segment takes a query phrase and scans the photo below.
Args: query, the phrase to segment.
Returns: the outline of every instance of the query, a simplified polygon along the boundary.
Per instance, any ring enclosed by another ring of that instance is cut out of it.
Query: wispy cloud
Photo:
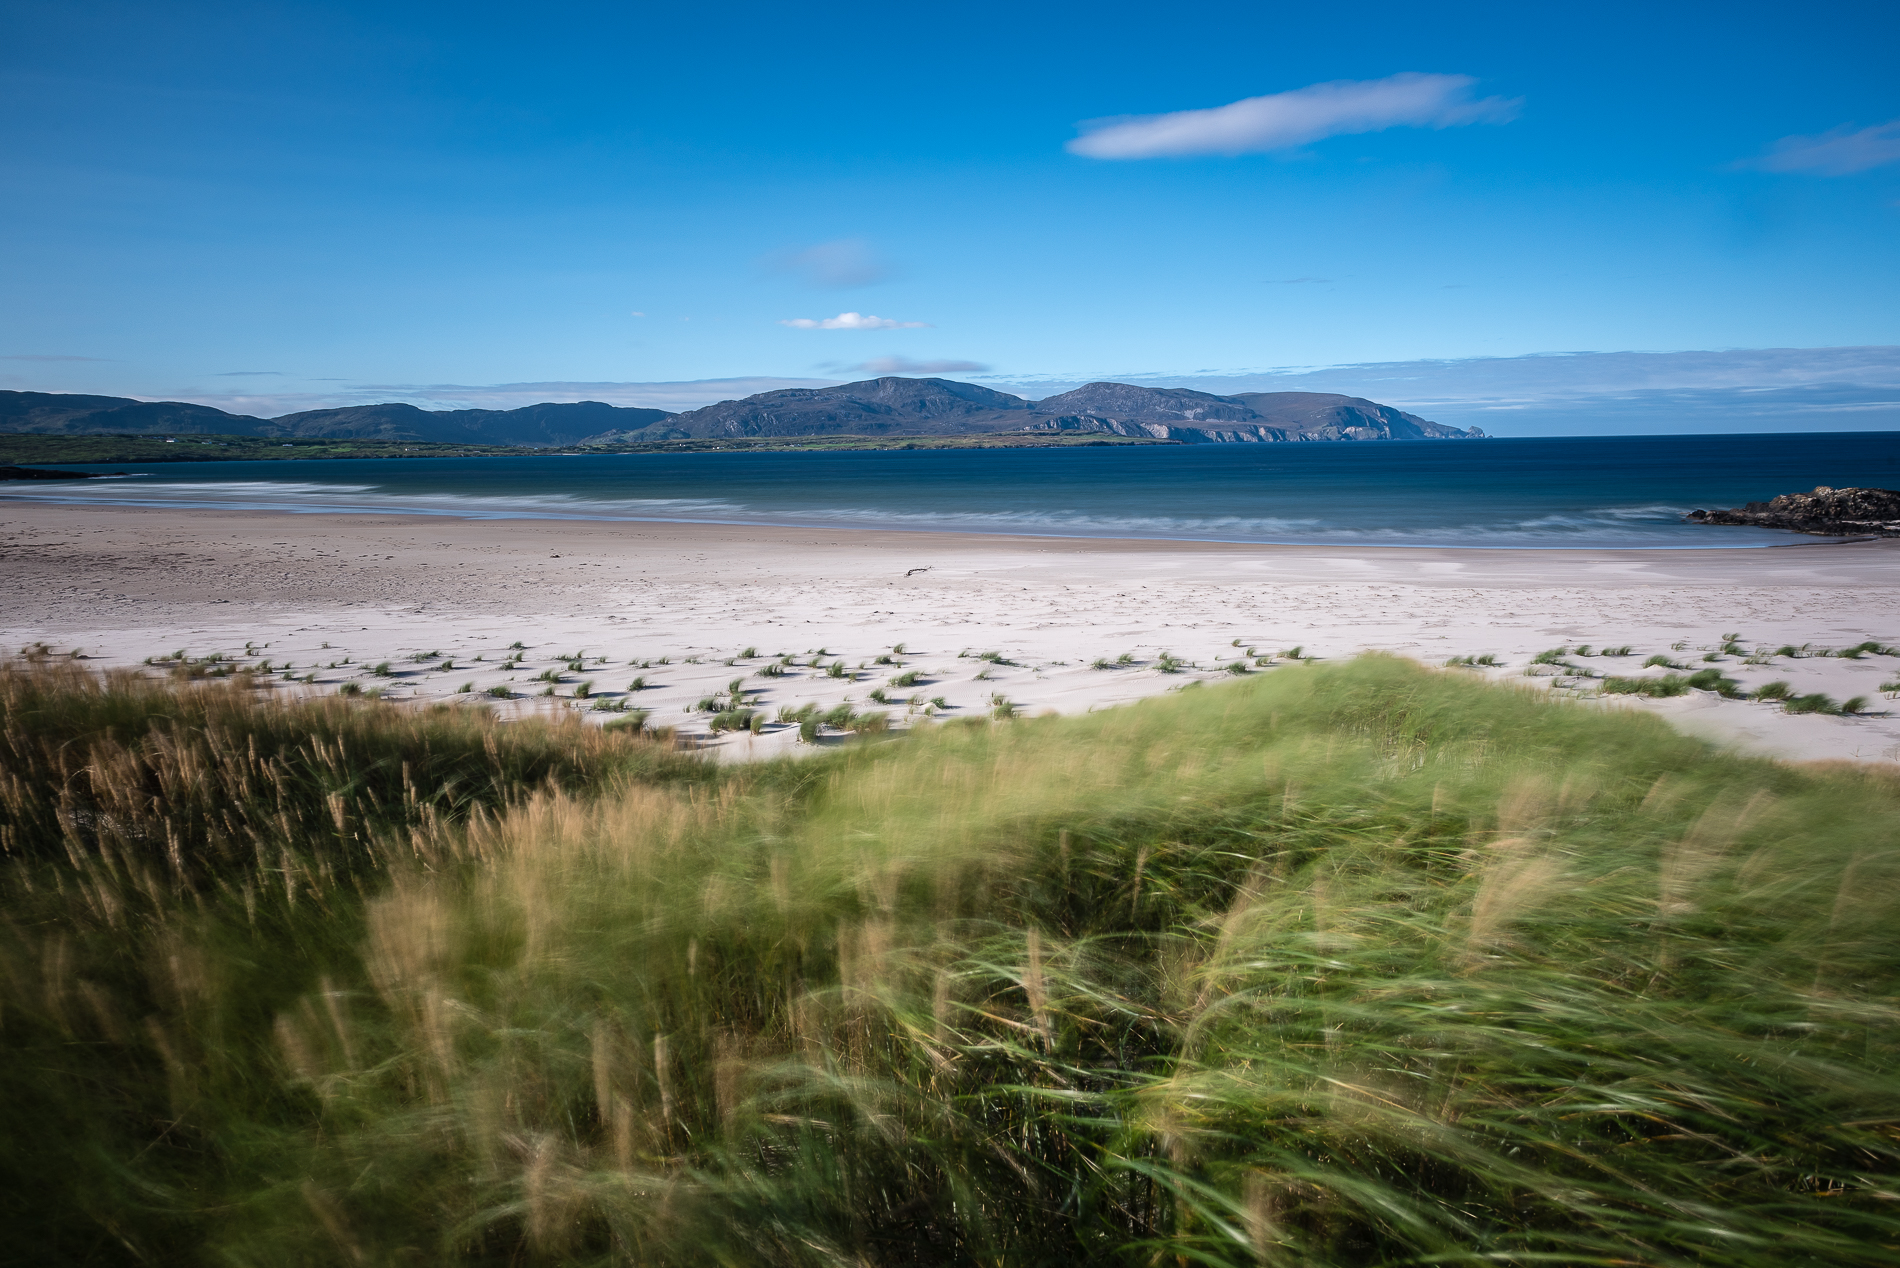
[[[1764,156],[1744,162],[1741,166],[1776,172],[1802,172],[1828,176],[1843,176],[1900,161],[1900,118],[1886,123],[1859,129],[1846,125],[1816,136],[1790,136],[1777,141]]]
[[[847,311],[833,317],[820,319],[802,318],[781,320],[779,324],[798,329],[847,330],[876,330],[926,328],[930,323],[910,321],[902,321],[871,315]]]
[[[884,280],[892,272],[889,264],[865,239],[849,238],[820,243],[806,248],[781,252],[765,257],[761,262],[769,271],[793,275],[812,287],[827,289],[842,289],[868,285]]]
[[[897,356],[870,359],[847,368],[851,370],[879,375],[936,374],[966,372],[985,372],[990,368],[985,364],[964,360],[934,360],[916,361]]]
[[[509,409],[546,402],[599,401],[615,405],[681,411],[782,388],[814,388],[836,385],[841,379],[768,376],[747,376],[705,380],[649,382],[585,381],[549,381],[484,385],[444,384],[358,384],[317,392],[209,392],[188,388],[156,395],[139,394],[137,399],[185,401],[213,406],[230,412],[268,418],[307,410],[394,402],[411,404],[426,410]]]
[[[1357,364],[1185,375],[1126,375],[1097,371],[1031,381],[994,379],[990,385],[1035,399],[1067,390],[1091,379],[1117,379],[1158,387],[1182,387],[1224,395],[1255,391],[1331,392],[1370,398],[1442,422],[1514,434],[1662,434],[1900,428],[1900,346],[1654,352],[1570,352],[1517,356]]]
[[[1080,125],[1085,132],[1065,146],[1071,153],[1099,159],[1132,159],[1210,154],[1231,155],[1286,150],[1332,136],[1372,132],[1399,126],[1442,128],[1479,123],[1503,123],[1515,118],[1521,101],[1493,97],[1474,99],[1471,90],[1477,81],[1470,76],[1404,72],[1380,80],[1327,82],[1214,107],[1149,116],[1095,121]]]
[[[0,360],[52,363],[59,362],[108,362],[113,359],[74,355],[52,354],[9,354],[0,356]]]

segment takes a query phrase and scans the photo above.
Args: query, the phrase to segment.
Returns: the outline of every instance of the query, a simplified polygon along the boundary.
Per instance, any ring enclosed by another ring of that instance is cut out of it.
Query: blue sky
[[[0,386],[192,399],[260,413],[374,398],[447,405],[589,398],[683,406],[781,382],[934,371],[1041,394],[1092,378],[1360,391],[1503,432],[1708,429],[1745,393],[1761,408],[1736,428],[1900,424],[1900,10],[1891,4],[1465,5],[857,5],[111,4],[14,0],[0,16],[0,85],[7,121],[0,185]],[[1575,352],[1698,354],[1685,360],[1532,356]]]

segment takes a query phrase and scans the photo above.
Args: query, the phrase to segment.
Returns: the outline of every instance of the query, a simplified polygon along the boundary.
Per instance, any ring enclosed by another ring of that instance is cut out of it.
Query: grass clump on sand
[[[1,994],[9,1245],[42,1262],[281,1264],[1433,1264],[1856,1265],[1894,1262],[1900,1119],[1900,786],[1864,768],[1795,768],[1719,753],[1643,714],[1605,714],[1378,658],[1293,674],[1268,674],[1081,717],[956,726],[794,761],[721,768],[599,729],[323,701],[285,708],[230,685],[167,687],[38,667],[0,675],[6,765]]]
[[[1657,698],[1666,698],[1686,695],[1691,689],[1713,691],[1727,698],[1746,698],[1738,682],[1722,674],[1717,668],[1706,668],[1687,675],[1669,673],[1657,678],[1611,676],[1604,679],[1601,689],[1605,694],[1626,694]]]
[[[1666,698],[1688,694],[1689,687],[1684,676],[1671,673],[1659,678],[1637,678],[1612,676],[1605,679],[1600,690],[1606,694],[1630,694],[1656,698]]]

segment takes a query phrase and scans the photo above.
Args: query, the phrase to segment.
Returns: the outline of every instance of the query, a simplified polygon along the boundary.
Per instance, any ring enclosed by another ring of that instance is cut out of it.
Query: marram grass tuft
[[[4,675],[8,911],[0,973],[9,1246],[40,1262],[284,1264],[1453,1264],[1830,1265],[1900,1263],[1899,787],[1862,767],[1796,768],[1720,754],[1644,715],[1601,713],[1384,659],[1266,674],[1094,715],[960,725],[788,762],[722,770],[624,735],[337,700],[279,707],[232,683],[177,689],[22,665]]]

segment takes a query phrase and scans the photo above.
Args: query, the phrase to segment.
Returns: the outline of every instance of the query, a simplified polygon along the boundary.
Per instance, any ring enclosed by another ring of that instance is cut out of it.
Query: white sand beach
[[[1499,667],[1464,671],[1529,686],[1591,689],[1590,680],[1531,658],[1562,646],[1570,663],[1600,675],[1667,673],[1641,664],[1653,654],[1695,670],[1713,665],[1748,689],[1784,680],[1795,693],[1867,698],[1866,716],[1791,715],[1775,705],[1695,692],[1661,701],[1615,696],[1590,707],[1648,708],[1697,733],[1782,758],[1900,761],[1900,708],[1879,690],[1900,677],[1900,658],[1818,656],[1824,650],[1900,641],[1900,541],[1683,551],[1513,550],[1293,547],[632,523],[14,505],[0,506],[0,559],[8,596],[0,631],[9,652],[40,643],[98,666],[130,665],[175,652],[272,661],[280,690],[333,692],[349,681],[402,701],[447,700],[513,711],[633,706],[736,759],[788,751],[796,728],[711,738],[695,703],[737,679],[766,716],[809,702],[889,710],[893,724],[987,714],[1000,696],[1026,713],[1086,711],[1224,676],[1237,659],[1260,672],[1300,672],[1285,652],[1330,659],[1378,650],[1441,666],[1449,657],[1495,656]],[[1747,651],[1807,647],[1807,655],[1755,657],[1720,650],[1729,634]],[[846,665],[843,678],[808,665],[818,650]],[[801,662],[782,677],[757,676],[772,657]],[[1628,656],[1576,655],[1577,646],[1631,648]],[[1190,663],[1176,674],[1159,670],[1162,652]],[[908,670],[918,681],[898,688],[889,678]],[[556,658],[584,656],[580,675]]]

